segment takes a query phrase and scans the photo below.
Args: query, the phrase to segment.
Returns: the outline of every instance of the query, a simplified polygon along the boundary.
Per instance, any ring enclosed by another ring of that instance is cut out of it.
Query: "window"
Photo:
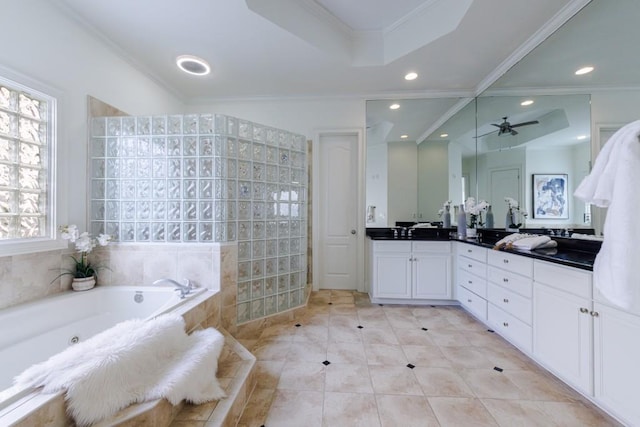
[[[54,239],[55,198],[53,193],[55,148],[55,113],[56,103],[55,98],[0,76],[0,244],[3,248],[12,243],[35,242]]]

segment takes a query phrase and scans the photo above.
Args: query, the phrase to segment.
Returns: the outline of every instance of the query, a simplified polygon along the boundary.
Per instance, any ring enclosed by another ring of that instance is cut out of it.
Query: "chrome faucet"
[[[175,290],[180,292],[180,299],[184,299],[186,295],[188,295],[194,288],[189,279],[184,279],[185,285],[181,284],[175,280],[167,278],[162,278],[153,282],[152,285],[156,286],[166,282],[176,286]]]

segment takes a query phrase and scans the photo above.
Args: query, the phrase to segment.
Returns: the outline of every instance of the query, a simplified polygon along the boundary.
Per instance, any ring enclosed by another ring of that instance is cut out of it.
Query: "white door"
[[[520,170],[517,168],[511,168],[507,169],[495,169],[490,171],[490,178],[489,188],[490,190],[488,202],[492,205],[492,211],[494,214],[494,228],[504,228],[507,210],[507,206],[503,198],[510,197],[518,201],[521,207],[524,207],[521,195]]]
[[[318,216],[318,265],[314,267],[314,280],[320,289],[340,289],[357,290],[358,246],[358,134],[321,134],[316,148],[319,154],[318,195],[318,204],[313,206],[314,211]]]

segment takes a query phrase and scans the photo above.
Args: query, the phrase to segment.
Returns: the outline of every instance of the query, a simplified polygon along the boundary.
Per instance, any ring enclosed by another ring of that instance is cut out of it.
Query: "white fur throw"
[[[66,390],[67,410],[79,426],[87,426],[99,421],[134,403],[163,398],[175,405],[184,399],[195,404],[221,399],[225,396],[215,376],[219,357],[224,343],[224,335],[212,328],[196,331],[189,335],[184,332],[185,323],[181,316],[168,314],[149,320],[131,320],[123,322],[85,341],[70,347],[42,363],[32,366],[15,378],[15,383],[22,386],[35,387],[43,386],[43,392],[48,393]]]

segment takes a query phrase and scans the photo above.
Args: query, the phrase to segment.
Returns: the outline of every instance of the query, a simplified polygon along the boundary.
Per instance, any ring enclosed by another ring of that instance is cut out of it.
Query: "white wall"
[[[434,141],[425,141],[418,146],[418,162],[419,166],[418,179],[418,195],[420,220],[425,221],[439,221],[438,211],[449,198],[449,177],[448,142]]]
[[[262,124],[305,135],[309,139],[314,139],[317,132],[322,130],[347,129],[359,128],[364,130],[365,124],[365,99],[336,99],[316,98],[314,99],[272,99],[241,101],[215,101],[205,104],[191,104],[186,106],[188,112],[214,112],[238,117]]]
[[[371,222],[367,221],[366,227],[387,227],[388,210],[387,191],[388,176],[387,169],[387,144],[377,144],[379,145],[367,146],[367,157],[365,174],[366,176],[366,200],[367,206],[375,206],[374,220]]]
[[[417,154],[418,150],[415,142],[410,141],[406,142],[391,142],[387,144],[388,148],[388,193],[387,197],[388,201],[388,226],[395,226],[397,221],[416,221],[418,185],[418,158]]]
[[[103,42],[98,40],[47,0],[0,0],[0,26],[2,33],[0,40],[0,68],[0,74],[18,73],[52,88],[61,96],[58,103],[58,134],[59,216],[60,222],[77,223],[84,230],[87,214],[86,186],[88,181],[86,175],[87,141],[87,96],[88,94],[131,114],[161,114],[181,111],[183,106],[180,100],[113,53]]]

